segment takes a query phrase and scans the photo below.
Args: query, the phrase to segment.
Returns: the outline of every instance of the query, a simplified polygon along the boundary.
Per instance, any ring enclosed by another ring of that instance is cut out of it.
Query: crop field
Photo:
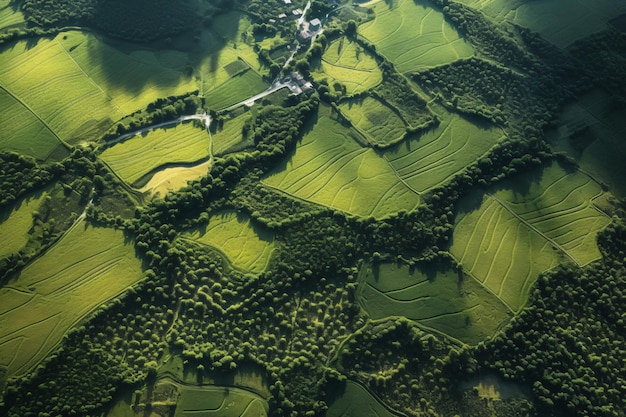
[[[252,224],[249,218],[237,215],[234,211],[225,211],[211,216],[207,225],[192,230],[185,234],[186,237],[218,249],[226,256],[234,267],[255,273],[260,273],[266,268],[274,248],[274,235],[261,227]]]
[[[374,319],[397,316],[403,316],[439,331],[457,340],[474,345],[492,335],[513,316],[511,311],[494,295],[473,278],[450,269],[442,271],[431,269],[411,269],[407,266],[387,263],[375,266],[367,265],[364,269],[359,295],[359,301],[370,317]]]
[[[0,30],[15,26],[21,25],[25,23],[24,16],[19,7],[16,3],[11,0],[0,0]]]
[[[153,195],[157,195],[163,197],[170,191],[176,191],[186,186],[188,182],[205,176],[210,170],[211,166],[211,160],[189,167],[185,166],[164,168],[156,172],[144,186],[138,190],[142,192],[147,192]]]
[[[610,218],[594,207],[592,200],[603,193],[601,187],[588,176],[577,171],[568,172],[554,163],[544,169],[528,173],[503,184],[504,189],[494,193],[492,197],[508,208],[512,213],[568,255],[579,265],[585,265],[601,257],[596,241],[597,233],[610,223]],[[519,191],[519,184],[529,184]]]
[[[428,6],[426,2],[409,0],[398,0],[393,7],[388,6],[388,2],[377,2],[373,7],[375,14],[375,19],[362,25],[358,29],[359,34],[375,45],[378,51],[386,57],[401,72],[414,71],[449,63],[461,58],[466,58],[473,55],[473,49],[444,19],[443,14]]]
[[[626,143],[622,140],[626,134],[626,111],[617,109],[612,106],[608,94],[598,90],[583,97],[577,102],[565,107],[560,117],[560,126],[558,131],[549,132],[548,136],[555,150],[564,152],[576,160],[582,169],[607,185],[618,198],[626,198],[626,166],[623,162],[626,158]]]
[[[360,44],[343,37],[329,45],[323,56],[319,67],[313,71],[313,75],[317,82],[325,77],[331,87],[337,82],[345,86],[347,95],[359,93],[367,90],[379,84],[382,80],[382,72],[379,68],[375,58],[361,48]]]
[[[544,0],[540,2],[513,2],[505,0],[462,0],[462,2],[482,10],[495,17],[511,20],[520,25],[528,28],[539,33],[547,40],[560,47],[565,47],[577,40],[588,36],[595,32],[603,31],[609,29],[608,21],[626,12],[626,3],[612,0],[578,0],[574,1],[562,0]]]
[[[76,31],[70,31],[62,34],[57,40],[84,73],[112,100],[113,104],[125,114],[131,113],[146,106],[158,98],[179,95],[195,90],[197,85],[193,77],[187,70],[189,60],[186,55],[179,52],[165,50],[157,52],[146,50],[137,50],[128,52],[111,46],[95,37],[94,35]]]
[[[345,389],[341,396],[331,403],[326,413],[326,417],[368,417],[372,416],[381,417],[397,417],[381,404],[366,390],[360,385],[351,381],[347,381]]]
[[[41,118],[51,130],[64,140],[69,141],[87,138],[96,131],[106,130],[114,120],[121,118],[124,114],[111,101],[107,93],[94,83],[75,62],[60,42],[62,34],[53,39],[42,39],[33,47],[26,42],[20,42],[0,53],[0,60],[3,64],[0,74],[0,86],[14,95],[26,107]]]
[[[439,126],[414,139],[406,140],[382,153],[404,181],[418,192],[423,192],[442,184],[461,170],[478,159],[503,137],[503,133],[498,129],[479,126],[456,114],[446,113]]]
[[[219,110],[253,96],[266,90],[269,86],[261,77],[258,73],[249,68],[234,76],[227,81],[216,88],[205,93],[206,105],[211,109]]]
[[[244,125],[251,117],[249,113],[244,113],[231,119],[226,119],[223,126],[212,133],[212,153],[215,155],[222,155],[230,148],[243,140],[242,132]]]
[[[212,416],[227,417],[263,417],[267,416],[268,408],[267,402],[260,397],[249,392],[237,388],[214,386],[202,386],[204,387],[181,388],[181,394],[175,411],[174,417]]]
[[[123,232],[112,229],[94,228],[80,221],[54,246],[41,257],[24,269],[16,281],[0,289],[0,327],[2,331],[0,338],[0,365],[7,367],[9,377],[21,375],[28,371],[46,356],[59,342],[67,330],[102,303],[124,291],[142,277],[141,262],[135,257],[133,244],[125,242]]]
[[[340,104],[339,108],[343,114],[351,120],[354,126],[366,135],[371,143],[376,146],[385,147],[401,141],[406,133],[406,127],[403,121],[393,110],[376,99],[371,97],[367,97],[362,100],[357,100],[345,101]]]
[[[0,242],[3,242],[0,246],[0,258],[4,257],[17,252],[25,246],[28,241],[28,235],[30,230],[33,225],[33,213],[38,210],[44,198],[47,194],[44,192],[39,192],[31,196],[25,198],[18,202],[12,210],[8,210],[4,213],[0,213]]]
[[[29,110],[16,100],[4,90],[0,87],[0,113],[3,119],[2,130],[0,133],[0,151],[4,151],[15,152],[32,156],[41,161],[45,161],[56,148],[62,145],[54,134]]]
[[[207,130],[196,127],[191,123],[183,123],[171,128],[152,130],[141,136],[136,136],[113,145],[102,152],[101,157],[118,175],[130,184],[134,183],[150,172],[166,164],[191,163],[204,159],[210,155],[210,138]]]
[[[361,147],[351,136],[357,133],[346,128],[331,118],[329,108],[321,107],[319,111],[319,118],[311,131],[305,135],[288,161],[263,180],[264,184],[280,189],[297,197],[357,215],[381,217],[403,210],[410,210],[416,207],[419,202],[419,196],[405,185],[395,174],[392,168],[370,148]]]
[[[518,311],[526,301],[531,287],[540,273],[554,266],[561,260],[558,252],[548,241],[525,224],[495,199],[488,197],[482,201],[479,209],[458,215],[453,234],[453,242],[449,251],[470,275],[474,277],[512,309]]]

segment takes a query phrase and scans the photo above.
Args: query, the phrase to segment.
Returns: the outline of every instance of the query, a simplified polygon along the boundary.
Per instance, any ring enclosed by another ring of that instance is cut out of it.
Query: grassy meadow
[[[399,72],[415,71],[452,62],[458,59],[472,56],[474,51],[470,44],[464,41],[444,18],[442,13],[429,6],[427,2],[408,0],[398,0],[391,3],[380,1],[374,4],[375,19],[359,26],[358,33],[376,46],[377,50],[391,62]]]
[[[239,269],[255,273],[259,273],[265,270],[274,248],[274,237],[272,233],[252,224],[249,218],[237,215],[235,211],[225,211],[210,216],[207,225],[189,231],[183,236],[196,241],[217,248],[225,255],[233,266]]]
[[[29,232],[33,225],[33,215],[38,210],[47,194],[46,192],[39,192],[21,200],[10,210],[5,210],[5,212],[0,214],[0,241],[3,245],[0,245],[0,258],[4,257],[17,252],[23,248],[27,243],[29,238]]]
[[[336,83],[339,83],[346,87],[346,94],[350,95],[363,92],[379,84],[382,80],[382,72],[379,68],[375,58],[361,48],[358,43],[343,37],[329,45],[322,57],[319,67],[311,72],[316,81],[320,81],[325,78],[331,87]]]
[[[367,265],[362,272],[362,280],[359,292],[359,301],[372,319],[380,319],[388,317],[403,316],[440,332],[468,344],[476,344],[492,335],[504,325],[512,316],[511,311],[492,293],[473,278],[449,269],[439,271],[433,268],[423,269],[388,263],[376,265]]]
[[[266,90],[269,86],[258,73],[249,68],[238,73],[216,88],[205,93],[206,105],[208,108],[217,110],[222,109],[258,94]]]
[[[387,147],[402,140],[406,132],[406,127],[403,121],[394,110],[372,97],[366,97],[361,100],[344,101],[338,106],[342,113],[351,120],[353,126],[362,132],[374,146]]]
[[[14,152],[31,156],[39,160],[43,161],[47,160],[56,148],[62,145],[52,131],[27,108],[4,90],[0,88],[0,112],[3,116],[2,130],[0,133],[0,151]]]
[[[481,127],[456,114],[446,113],[439,126],[422,134],[417,138],[406,140],[387,150],[383,154],[403,180],[416,191],[423,192],[435,187],[441,185],[468,165],[476,161],[503,137],[503,133],[497,129],[489,127]]]
[[[25,22],[24,16],[19,7],[14,1],[10,0],[0,0],[0,31],[9,28],[23,25]]]
[[[244,140],[242,132],[245,124],[251,117],[249,113],[243,113],[233,118],[227,118],[222,126],[214,131],[212,129],[212,153],[215,155],[220,155],[224,154],[233,146]]]
[[[61,340],[65,332],[102,303],[124,291],[142,277],[141,262],[136,258],[133,245],[125,241],[124,233],[118,230],[92,227],[81,221],[72,227],[60,241],[23,270],[16,281],[0,289],[0,326],[3,330],[0,336],[0,365],[6,366],[9,377],[21,375],[30,370],[50,352]]]
[[[385,417],[397,417],[397,415],[392,413],[372,396],[369,392],[360,385],[351,381],[347,381],[344,392],[330,404],[325,416],[328,417],[364,417],[368,416]]]
[[[175,412],[174,417],[212,416],[227,417],[263,417],[267,416],[268,410],[268,403],[260,397],[250,392],[235,388],[214,386],[203,386],[201,387],[182,387],[180,396]]]
[[[205,176],[210,170],[213,161],[209,160],[193,166],[175,167],[169,167],[161,169],[154,173],[146,184],[138,190],[142,192],[147,192],[152,195],[156,195],[163,197],[170,191],[176,191],[186,186],[188,182]]]
[[[210,137],[205,129],[196,127],[191,123],[187,122],[170,128],[160,128],[115,144],[102,152],[101,157],[118,175],[131,185],[152,171],[166,164],[191,163],[207,158],[210,154]]]
[[[317,122],[298,144],[294,153],[288,161],[263,180],[264,184],[280,189],[297,197],[357,215],[381,217],[403,210],[410,210],[416,207],[419,202],[419,196],[405,185],[395,174],[392,168],[370,148],[361,147],[351,136],[357,133],[343,126],[331,118],[329,108],[321,106]]]

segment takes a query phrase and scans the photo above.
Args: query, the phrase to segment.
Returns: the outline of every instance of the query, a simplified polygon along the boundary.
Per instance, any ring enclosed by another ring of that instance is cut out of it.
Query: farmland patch
[[[249,218],[239,215],[233,211],[226,211],[211,215],[206,225],[191,230],[184,235],[186,237],[207,245],[215,247],[225,254],[234,267],[259,274],[265,269],[270,259],[274,246],[274,237],[272,233],[259,226],[252,224]]]
[[[262,92],[269,86],[261,77],[260,75],[251,69],[247,69],[234,76],[216,88],[205,93],[206,101],[206,105],[212,109],[222,109],[228,106],[239,102],[252,96]]]
[[[384,148],[401,141],[407,132],[405,124],[395,111],[374,98],[370,97],[366,97],[361,100],[355,100],[345,101],[340,104],[339,108],[352,122],[354,126],[366,135],[368,139],[374,146]]]
[[[359,384],[351,381],[347,381],[343,393],[330,403],[325,417],[340,417],[363,416],[392,417],[398,416],[390,411],[373,397],[368,391]]]
[[[426,2],[407,0],[398,0],[391,8],[387,2],[379,2],[374,5],[375,19],[360,26],[358,30],[359,34],[375,45],[378,51],[394,64],[397,70],[401,72],[414,71],[449,63],[461,58],[466,58],[473,55],[473,48],[445,21],[442,13],[428,6]]]
[[[492,335],[513,316],[511,311],[493,294],[473,278],[448,268],[438,270],[432,267],[424,268],[411,268],[406,265],[399,265],[392,263],[385,263],[374,265],[367,265],[363,267],[359,292],[359,302],[373,319],[379,319],[396,316],[403,316],[465,343],[476,344]]]
[[[405,185],[395,174],[392,168],[370,148],[361,147],[351,136],[359,134],[332,119],[329,107],[320,107],[318,121],[298,144],[294,153],[284,166],[278,168],[263,180],[264,184],[280,189],[297,197],[357,215],[382,217],[403,210],[410,210],[416,207],[419,202],[419,196]]]
[[[27,244],[29,236],[29,232],[33,225],[33,215],[39,208],[47,193],[40,192],[25,198],[18,202],[12,210],[8,210],[6,213],[0,214],[0,242],[3,242],[0,246],[0,258],[17,252]]]
[[[233,118],[226,118],[222,124],[216,128],[211,130],[212,134],[212,153],[215,155],[221,155],[226,153],[229,149],[247,139],[243,137],[243,128],[245,124],[251,117],[249,113],[243,113]]]
[[[186,186],[188,182],[205,176],[210,170],[211,165],[211,161],[209,160],[193,166],[170,167],[161,169],[152,175],[150,179],[139,191],[146,192],[163,197],[170,191],[176,191]]]
[[[0,289],[0,327],[2,331],[0,338],[0,364],[8,369],[8,377],[18,376],[27,372],[47,355],[59,342],[67,330],[95,308],[107,300],[121,293],[142,277],[140,261],[136,258],[132,244],[126,243],[123,232],[117,230],[92,227],[81,221],[72,227],[60,241],[41,257],[24,269],[16,281]]]

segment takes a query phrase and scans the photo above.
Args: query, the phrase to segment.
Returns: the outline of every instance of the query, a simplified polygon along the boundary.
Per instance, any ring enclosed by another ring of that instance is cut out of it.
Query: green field
[[[503,137],[503,133],[498,129],[487,127],[481,127],[456,114],[446,113],[438,127],[423,134],[418,138],[404,141],[384,152],[384,156],[391,164],[403,180],[418,192],[423,192],[437,186],[441,185],[468,165],[476,161]]]
[[[243,113],[231,119],[227,118],[224,122],[224,125],[216,130],[212,135],[212,153],[215,155],[220,155],[225,153],[230,148],[243,140],[242,131],[244,125],[251,117],[249,113]]]
[[[240,269],[256,273],[262,272],[267,266],[274,248],[274,237],[272,233],[252,224],[249,218],[237,215],[234,211],[225,211],[211,216],[207,225],[192,230],[185,234],[186,237],[218,249],[228,258],[232,265]]]
[[[577,171],[567,172],[557,164],[553,164],[539,171],[534,171],[502,184],[503,189],[493,194],[493,198],[497,200],[513,213],[573,259],[578,265],[585,265],[601,257],[596,241],[597,232],[610,223],[610,218],[594,207],[592,200],[603,193],[601,187],[588,176]]]
[[[23,199],[15,205],[13,209],[0,214],[0,242],[4,242],[0,246],[0,258],[17,252],[25,246],[28,241],[29,236],[29,232],[33,225],[33,215],[39,208],[47,193],[43,192],[42,191]]]
[[[381,217],[403,210],[410,210],[416,207],[419,202],[419,196],[400,181],[385,160],[381,158],[370,148],[361,147],[351,136],[357,134],[330,118],[329,107],[320,107],[319,117],[313,129],[305,135],[288,161],[263,180],[265,184],[280,189],[297,197],[357,215]]]
[[[482,10],[489,15],[497,18],[510,20],[539,33],[547,40],[560,47],[564,47],[579,39],[589,36],[593,33],[609,29],[608,21],[626,12],[626,2],[610,0],[548,0],[524,2],[520,1],[498,0],[461,0],[461,2]]]
[[[267,416],[268,408],[267,402],[260,397],[246,391],[235,388],[212,386],[206,386],[195,388],[183,388],[181,394],[174,417],[215,416],[224,417],[263,417]]]
[[[61,144],[53,132],[49,129],[27,108],[21,103],[16,100],[4,90],[0,88],[0,112],[3,116],[2,130],[0,133],[0,151],[8,151],[32,156],[42,161],[46,160],[55,149]]]
[[[113,145],[102,152],[101,157],[118,175],[130,184],[134,183],[150,172],[166,164],[191,163],[207,158],[210,154],[210,137],[206,130],[195,126],[191,123],[183,123],[171,128],[161,128],[150,131],[140,136],[135,136],[124,141]]]
[[[350,119],[353,125],[367,136],[370,143],[376,146],[383,147],[387,147],[402,140],[406,132],[406,127],[404,123],[394,110],[372,97],[367,97],[361,100],[344,101],[338,106],[342,113]]]
[[[345,389],[341,395],[330,404],[325,417],[397,417],[397,415],[391,412],[379,402],[366,390],[360,385],[351,381],[347,381]]]
[[[258,73],[249,68],[234,76],[216,88],[206,93],[205,92],[206,106],[211,109],[218,110],[222,109],[251,97],[266,90],[269,86],[261,77]]]
[[[208,174],[213,161],[209,160],[193,166],[170,167],[161,169],[154,173],[146,184],[138,190],[142,192],[148,192],[153,195],[158,195],[163,198],[167,192],[178,190],[186,186],[189,181],[198,179]]]
[[[575,159],[582,169],[598,180],[606,184],[615,195],[620,198],[626,198],[626,165],[624,161],[626,157],[626,143],[623,139],[626,134],[626,109],[617,109],[611,104],[611,100],[607,93],[597,90],[565,107],[559,119],[559,129],[551,132],[547,135],[555,150],[564,152],[571,157]]]
[[[19,7],[17,3],[11,0],[0,0],[0,30],[24,24],[25,22],[24,16]]]
[[[394,64],[397,70],[401,72],[415,71],[452,62],[460,58],[466,58],[473,55],[473,47],[463,40],[444,18],[443,14],[430,7],[424,1],[402,0],[393,1],[393,7],[386,1],[377,2],[373,7],[375,14],[375,19],[360,26],[357,32],[375,45],[378,51]]]
[[[16,281],[0,289],[0,327],[2,331],[0,338],[0,365],[8,368],[8,377],[21,375],[27,372],[47,355],[60,341],[66,331],[99,305],[124,291],[142,277],[141,263],[136,257],[132,243],[126,243],[123,232],[111,229],[93,228],[81,220],[54,246],[41,257],[24,269]]]
[[[357,43],[344,37],[330,44],[324,53],[319,68],[316,68],[312,73],[316,81],[326,78],[331,88],[337,82],[345,86],[347,95],[356,94],[365,91],[379,84],[382,80],[382,72],[379,68],[375,58],[368,53]]]
[[[510,319],[512,315],[509,309],[495,296],[473,278],[449,269],[438,271],[432,268],[428,269],[410,268],[408,266],[386,263],[374,266],[367,265],[362,272],[362,279],[359,291],[359,301],[370,317],[376,319],[397,316],[403,316],[441,332],[457,340],[470,344],[476,344],[492,335]]]

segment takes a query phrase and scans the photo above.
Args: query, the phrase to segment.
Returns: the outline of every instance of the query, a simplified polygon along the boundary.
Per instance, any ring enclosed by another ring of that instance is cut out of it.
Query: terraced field
[[[360,385],[351,381],[347,381],[345,390],[342,395],[330,404],[325,417],[354,417],[359,416],[394,417],[398,416],[391,412],[380,403],[366,390]]]
[[[229,260],[234,267],[255,273],[260,273],[266,268],[274,248],[274,238],[273,234],[260,227],[254,226],[246,216],[239,216],[233,211],[226,211],[210,216],[207,226],[191,230],[184,235],[185,237],[219,249]]]
[[[4,90],[0,88],[0,113],[3,121],[2,128],[0,132],[0,151],[8,151],[32,156],[40,160],[45,161],[57,147],[62,145],[52,131],[45,126],[32,112],[21,103],[15,99]]]
[[[378,1],[373,7],[375,14],[375,19],[362,25],[358,29],[358,33],[376,46],[377,50],[393,63],[397,70],[401,72],[415,71],[452,62],[460,58],[470,57],[474,51],[444,19],[443,14],[430,7],[426,1],[402,0],[393,1],[393,7],[389,7],[389,2]]]
[[[375,146],[386,147],[402,140],[406,132],[406,127],[404,123],[394,110],[388,107],[376,99],[371,97],[367,97],[361,100],[344,101],[338,106],[342,113],[351,120],[353,125],[367,136],[369,141]]]
[[[560,126],[558,130],[549,132],[548,136],[555,150],[564,152],[576,160],[582,169],[607,185],[618,198],[626,198],[626,165],[624,161],[626,157],[626,144],[623,139],[626,134],[626,111],[617,109],[611,104],[611,99],[605,92],[597,90],[583,97],[577,102],[565,107],[560,117]]]
[[[16,281],[0,289],[0,365],[6,367],[8,377],[22,375],[31,369],[57,345],[67,330],[102,303],[124,291],[142,277],[141,262],[135,257],[133,244],[125,242],[124,234],[117,230],[91,227],[81,220],[54,246],[41,257],[24,269]]]
[[[319,118],[311,131],[305,135],[288,161],[263,180],[265,184],[287,192],[297,197],[344,211],[355,215],[380,217],[403,210],[412,210],[419,202],[419,196],[400,181],[386,161],[378,156],[371,148],[363,148],[350,136],[358,134],[344,127],[330,117],[329,107],[320,107]]]
[[[375,58],[365,51],[355,42],[344,37],[330,44],[324,53],[319,67],[311,73],[317,81],[326,78],[331,87],[338,82],[346,87],[346,94],[350,95],[365,91],[379,84],[382,80],[382,72],[379,68]]]
[[[589,36],[593,33],[609,29],[608,21],[626,12],[626,3],[620,1],[606,0],[578,0],[574,1],[560,0],[548,0],[529,2],[501,0],[462,0],[461,2],[482,10],[488,14],[498,18],[511,20],[520,25],[528,28],[541,34],[544,38],[560,47],[564,47],[579,39]]]
[[[446,113],[439,126],[423,134],[418,138],[404,141],[382,153],[404,181],[418,192],[423,192],[442,184],[464,168],[478,159],[503,137],[503,133],[496,129],[488,127],[481,127],[456,114]]]
[[[237,388],[213,386],[205,386],[196,388],[189,387],[181,389],[181,394],[175,411],[174,417],[212,416],[227,417],[262,417],[267,416],[268,408],[267,402],[260,397],[251,393]]]
[[[494,295],[473,278],[452,270],[438,271],[434,269],[411,269],[407,266],[385,263],[376,266],[366,265],[362,271],[359,293],[359,302],[371,318],[376,319],[398,316],[403,316],[465,343],[476,344],[492,335],[512,317],[511,311]]]
[[[610,222],[608,217],[593,208],[591,201],[601,191],[598,185],[581,172],[567,173],[556,164],[541,170],[526,174],[504,184],[502,189],[494,190],[492,195],[486,196],[478,203],[468,201],[458,216],[453,234],[453,241],[450,251],[468,272],[515,310],[521,308],[526,301],[530,288],[540,273],[554,266],[567,257],[581,266],[601,256],[594,241],[598,231]]]
[[[4,257],[17,252],[25,246],[28,241],[29,231],[33,225],[33,215],[39,208],[44,199],[47,194],[44,192],[39,192],[31,196],[25,198],[18,202],[12,210],[8,210],[4,213],[0,213],[0,242],[3,242],[0,246],[0,258]]]
[[[196,127],[191,123],[184,123],[171,128],[153,130],[141,136],[136,136],[113,145],[102,152],[101,157],[119,176],[129,183],[133,184],[150,172],[166,164],[191,163],[207,158],[210,154],[210,137],[205,129]]]

